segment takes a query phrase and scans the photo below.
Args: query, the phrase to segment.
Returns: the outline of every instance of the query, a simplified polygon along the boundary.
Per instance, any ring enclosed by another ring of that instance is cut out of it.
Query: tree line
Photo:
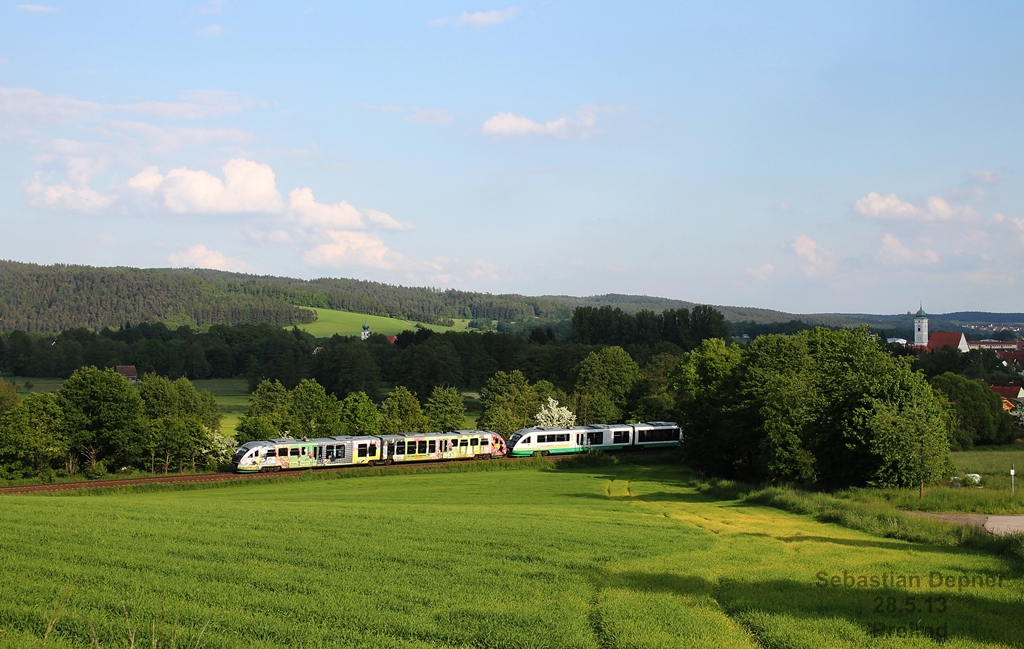
[[[234,449],[234,440],[220,435],[221,414],[210,392],[196,390],[189,380],[182,378],[173,381],[155,374],[146,374],[137,387],[113,370],[84,367],[74,372],[55,393],[34,393],[22,399],[10,383],[0,379],[0,478],[9,479],[31,477],[50,479],[57,475],[73,476],[80,473],[93,479],[115,471],[143,470],[152,472],[187,471],[215,467],[226,460]]]

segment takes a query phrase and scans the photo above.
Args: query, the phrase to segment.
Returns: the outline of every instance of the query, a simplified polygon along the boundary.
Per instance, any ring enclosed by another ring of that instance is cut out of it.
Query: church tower
[[[928,317],[922,306],[914,317],[915,329],[915,334],[914,345],[917,346],[927,347],[928,343]]]
[[[361,340],[367,340],[370,336],[370,326],[365,320],[363,326],[362,324]]]

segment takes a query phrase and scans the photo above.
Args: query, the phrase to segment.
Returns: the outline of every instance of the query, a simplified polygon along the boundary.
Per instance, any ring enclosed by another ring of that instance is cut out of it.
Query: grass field
[[[484,463],[486,468],[525,466],[519,470],[355,477],[335,480],[296,479],[209,489],[84,496],[0,496],[0,549],[6,578],[0,581],[0,624],[7,646],[39,647],[52,620],[46,647],[129,647],[127,632],[134,628],[136,646],[175,646],[232,647],[546,647],[605,648],[988,647],[1021,646],[1023,589],[1020,569],[990,554],[878,538],[770,508],[721,498],[689,487],[691,475],[676,467],[623,465],[596,469],[553,470],[515,463]],[[922,587],[855,588],[819,586],[823,578],[845,575],[918,575]],[[990,578],[986,588],[929,588],[930,573]]]
[[[63,383],[63,379],[47,378],[40,378],[0,375],[3,380],[16,383],[19,394],[26,395],[32,392],[54,392],[58,390]],[[31,385],[31,390],[26,386]]]
[[[371,332],[387,335],[397,334],[403,331],[414,329],[417,323],[393,318],[367,315],[343,311],[324,309],[313,309],[318,315],[318,321],[308,324],[297,325],[299,328],[319,338],[329,337],[338,334],[342,336],[355,336],[361,333],[364,322],[370,324]],[[468,320],[455,320],[456,326],[450,327],[422,324],[420,326],[440,332],[467,328]]]

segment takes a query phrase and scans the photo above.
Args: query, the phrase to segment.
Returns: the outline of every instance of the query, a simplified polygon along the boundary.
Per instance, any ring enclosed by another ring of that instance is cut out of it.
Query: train
[[[238,473],[273,472],[284,470],[360,465],[389,465],[396,463],[473,459],[486,459],[505,456],[507,447],[503,438],[495,432],[475,430],[459,430],[447,433],[416,433],[367,436],[338,436],[319,438],[284,438],[249,442],[241,446],[232,457],[233,468]]]
[[[541,427],[522,429],[510,436],[508,443],[509,457],[522,457],[537,454],[543,455],[583,453],[593,451],[615,451],[678,447],[682,442],[682,431],[675,422],[647,422],[634,424],[596,424],[567,428]]]
[[[432,461],[447,461],[578,453],[600,450],[607,451],[678,446],[683,438],[680,429],[674,422],[649,422],[640,424],[578,426],[570,428],[528,428],[517,431],[506,441],[500,434],[483,430],[461,430],[445,433],[419,433],[311,438],[283,438],[248,442],[237,449],[231,460],[233,469],[239,473],[273,472],[287,470],[364,465],[374,466]]]

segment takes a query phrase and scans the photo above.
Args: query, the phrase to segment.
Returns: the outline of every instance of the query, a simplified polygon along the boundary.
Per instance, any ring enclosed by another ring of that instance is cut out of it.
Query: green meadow
[[[314,474],[191,490],[154,489],[83,495],[0,496],[0,551],[5,579],[0,580],[0,647],[265,647],[358,647],[631,648],[1010,647],[1024,644],[1024,583],[1019,565],[990,553],[882,538],[700,489],[690,472],[673,465],[628,465],[554,470],[547,462],[493,461],[410,474],[394,470]]]
[[[343,336],[355,336],[361,333],[364,322],[370,324],[371,332],[387,335],[394,335],[406,330],[416,329],[417,323],[388,317],[374,316],[344,311],[316,308],[312,308],[319,315],[316,322],[298,325],[299,329],[307,332],[318,338],[330,337],[336,334]],[[456,327],[450,327],[435,325],[419,324],[419,326],[441,332],[466,328],[468,320],[456,320]]]

